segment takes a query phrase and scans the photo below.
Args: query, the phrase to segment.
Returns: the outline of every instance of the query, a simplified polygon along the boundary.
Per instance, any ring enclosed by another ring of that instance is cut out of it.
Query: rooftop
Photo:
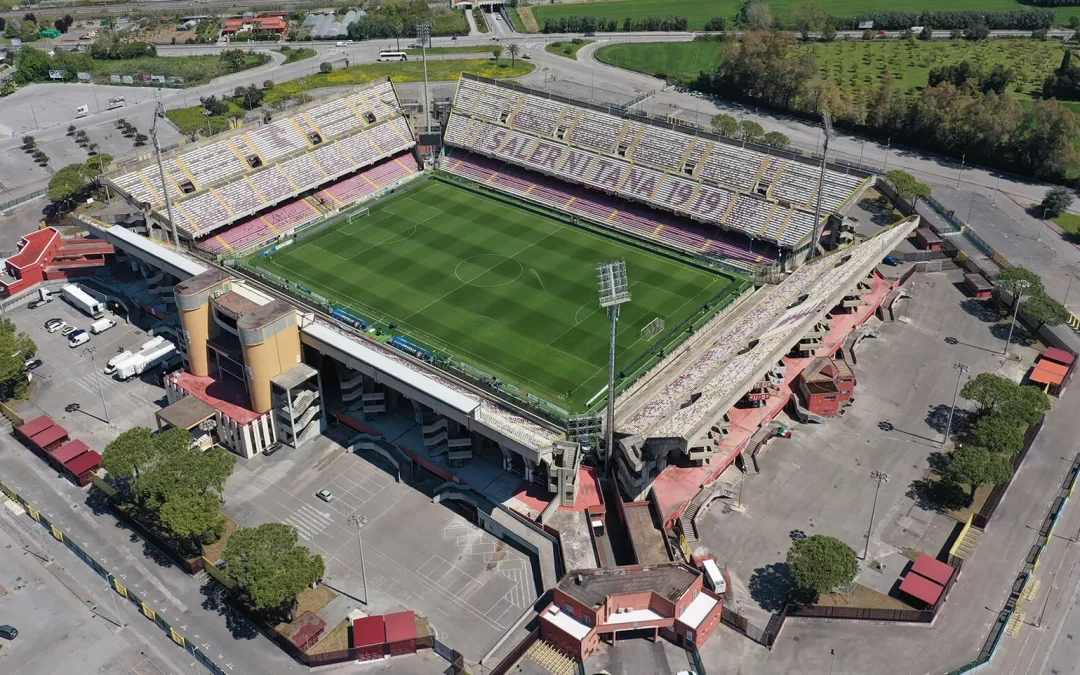
[[[353,623],[353,637],[352,641],[354,647],[365,647],[384,644],[385,640],[384,621],[383,616],[380,615],[376,616],[369,616],[356,619]]]
[[[318,373],[315,369],[304,363],[299,363],[271,379],[272,384],[286,390],[290,390],[314,377]]]
[[[900,585],[899,590],[928,604],[928,605],[935,605],[945,590],[942,586],[914,572],[909,572]]]
[[[239,330],[246,331],[258,329],[290,315],[296,311],[292,305],[283,300],[276,299],[265,305],[256,307],[238,319],[237,324]]]
[[[702,590],[677,620],[688,626],[696,629],[705,618],[719,602],[718,598],[714,596],[706,590]]]
[[[155,413],[158,420],[172,427],[190,430],[201,422],[215,416],[215,408],[195,395],[184,397],[174,403]]]
[[[19,269],[23,269],[34,265],[40,262],[42,257],[54,240],[60,237],[59,232],[51,227],[29,233],[22,237],[18,244],[19,252],[7,259],[9,264]]]
[[[48,415],[42,415],[24,423],[16,428],[20,433],[29,438],[37,434],[54,425],[55,423]]]
[[[663,564],[671,561],[666,547],[663,533],[656,524],[652,511],[648,503],[624,504],[624,512],[632,545],[639,564]]]
[[[236,317],[251,313],[260,306],[252,300],[236,292],[228,292],[216,298],[213,302],[222,309]]]
[[[178,295],[190,295],[215,288],[230,279],[230,275],[223,270],[216,268],[209,268],[196,275],[182,281],[175,286],[174,292]]]
[[[1049,347],[1043,352],[1042,356],[1055,362],[1067,365],[1071,365],[1077,357],[1069,352],[1059,348],[1053,347]]]
[[[76,439],[65,444],[55,449],[48,454],[57,462],[61,464],[65,464],[79,456],[89,451],[89,448],[83,441]]]
[[[811,362],[802,373],[803,377],[808,383],[813,382],[832,382],[841,377],[849,377],[853,376],[853,372],[847,362],[842,359],[827,357],[818,357]]]
[[[572,616],[564,612],[556,605],[551,605],[546,609],[542,615],[543,619],[548,621],[576,639],[581,641],[591,630],[589,627],[578,621]]]
[[[952,566],[928,555],[924,553],[919,555],[910,570],[943,586],[950,581],[955,570]]]
[[[187,393],[198,398],[238,423],[246,424],[256,420],[260,416],[249,408],[249,400],[247,392],[240,384],[232,381],[219,380],[209,377],[198,377],[183,371],[168,376],[176,386]]]
[[[102,458],[100,454],[93,450],[89,451],[79,455],[64,465],[66,469],[75,475],[81,475],[87,472],[95,469],[100,465]]]
[[[634,593],[652,592],[672,602],[677,601],[685,592],[699,575],[697,571],[681,563],[670,563],[661,565],[623,567],[608,569],[578,570],[568,573],[558,584],[558,589],[589,607],[596,607],[604,603],[609,597]]]

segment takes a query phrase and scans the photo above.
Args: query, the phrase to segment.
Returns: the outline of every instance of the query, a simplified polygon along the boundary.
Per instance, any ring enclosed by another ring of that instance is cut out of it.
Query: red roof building
[[[301,651],[305,651],[317,643],[326,625],[325,621],[310,611],[305,611],[289,625],[287,639]]]
[[[796,385],[808,410],[815,414],[827,417],[839,415],[843,406],[852,398],[856,379],[849,365],[842,359],[830,357],[820,357],[813,360],[797,378]]]
[[[357,660],[362,661],[381,659],[385,653],[385,638],[384,617],[380,616],[370,616],[357,619],[353,622],[353,644],[357,653]]]
[[[66,471],[78,485],[83,486],[87,485],[91,480],[91,475],[100,465],[102,458],[100,454],[90,449],[89,451],[79,455],[64,465]]]
[[[0,277],[0,296],[9,297],[44,280],[66,278],[90,272],[94,268],[105,266],[115,254],[114,247],[103,240],[93,239],[81,239],[65,240],[61,238],[59,231],[53,228],[47,228],[26,234],[18,244],[19,251],[5,261],[3,273]]]
[[[88,446],[83,441],[76,439],[58,447],[49,453],[49,456],[58,467],[62,467],[74,459],[90,450]]]
[[[283,18],[274,16],[261,17],[226,19],[224,27],[222,31],[223,34],[234,34],[240,32],[283,33],[287,30],[287,23]]]
[[[955,572],[955,568],[924,553],[922,553],[915,561],[910,571],[921,575],[943,586],[947,585]]]
[[[389,647],[390,655],[396,656],[416,653],[416,644],[417,632],[415,615],[413,611],[404,611],[384,616],[385,640]]]
[[[42,415],[21,425],[16,427],[16,431],[27,441],[36,434],[40,433],[55,424],[53,420],[48,415]]]
[[[944,587],[916,573],[909,573],[904,579],[899,588],[900,591],[926,604],[927,607],[933,607],[939,600],[944,592]]]
[[[36,450],[43,453],[47,453],[68,441],[68,432],[62,427],[58,425],[52,425],[41,432],[31,437],[30,441]]]
[[[1054,347],[1049,347],[1043,352],[1042,356],[1047,359],[1070,367],[1074,362],[1076,357],[1068,351]]]

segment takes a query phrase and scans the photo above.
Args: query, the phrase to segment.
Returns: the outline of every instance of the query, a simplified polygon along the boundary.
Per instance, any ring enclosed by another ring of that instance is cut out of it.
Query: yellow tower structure
[[[178,284],[173,288],[186,343],[191,375],[202,377],[210,376],[208,342],[217,335],[218,328],[213,319],[210,304],[211,299],[231,291],[232,283],[228,274],[219,269],[211,269]]]
[[[275,299],[271,302],[241,316],[237,323],[246,371],[248,388],[252,411],[262,414],[269,411],[272,404],[270,380],[301,362],[301,347],[296,310],[284,300]]]

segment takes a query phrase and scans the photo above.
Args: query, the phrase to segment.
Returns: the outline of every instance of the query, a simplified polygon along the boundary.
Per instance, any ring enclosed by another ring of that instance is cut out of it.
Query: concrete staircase
[[[965,559],[971,555],[975,549],[982,535],[983,531],[974,527],[969,527],[964,536],[955,548],[954,554],[961,559]]]

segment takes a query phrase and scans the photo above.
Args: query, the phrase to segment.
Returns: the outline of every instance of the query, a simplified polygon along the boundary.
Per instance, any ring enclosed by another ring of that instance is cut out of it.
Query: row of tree
[[[972,64],[966,60],[956,64],[950,64],[932,68],[929,73],[928,81],[930,86],[938,86],[944,82],[948,82],[958,87],[963,85],[971,79],[982,93],[993,92],[997,94],[1004,94],[1010,83],[1016,78],[1013,70],[1001,64],[996,64],[990,71],[985,71],[976,64]]]
[[[1052,9],[1025,9],[1004,11],[981,11],[947,10],[915,12],[892,10],[861,14],[854,17],[833,17],[841,29],[856,29],[861,22],[872,21],[874,30],[905,30],[915,26],[930,26],[940,30],[965,29],[982,24],[993,30],[1020,30],[1031,31],[1039,29],[1049,29],[1057,23],[1057,15]]]
[[[711,119],[711,127],[719,135],[777,148],[784,148],[788,146],[790,141],[786,135],[775,131],[766,133],[761,125],[751,120],[737,120],[734,116],[727,114],[718,114]]]
[[[5,317],[0,319],[0,400],[22,399],[26,397],[28,386],[24,364],[26,360],[35,356],[37,352],[37,345],[28,334],[17,330],[15,323]]]
[[[741,42],[727,44],[721,65],[716,72],[701,72],[694,86],[698,90],[731,99],[747,100],[759,105],[814,116],[827,109],[837,125],[954,156],[966,155],[967,160],[1060,181],[1080,159],[1073,141],[1080,136],[1080,116],[1054,100],[1037,100],[1027,108],[1015,99],[992,90],[982,92],[983,80],[967,79],[959,86],[946,79],[912,96],[888,76],[864,104],[847,102],[836,83],[818,78],[818,65],[811,53],[794,54],[795,36],[789,33],[752,31],[745,33]],[[1008,74],[1000,73],[984,83],[992,85]]]
[[[91,57],[100,60],[124,60],[148,57],[153,57],[157,55],[156,48],[152,45],[145,42],[123,38],[121,34],[111,31],[102,31],[102,35],[95,41],[90,50]]]

